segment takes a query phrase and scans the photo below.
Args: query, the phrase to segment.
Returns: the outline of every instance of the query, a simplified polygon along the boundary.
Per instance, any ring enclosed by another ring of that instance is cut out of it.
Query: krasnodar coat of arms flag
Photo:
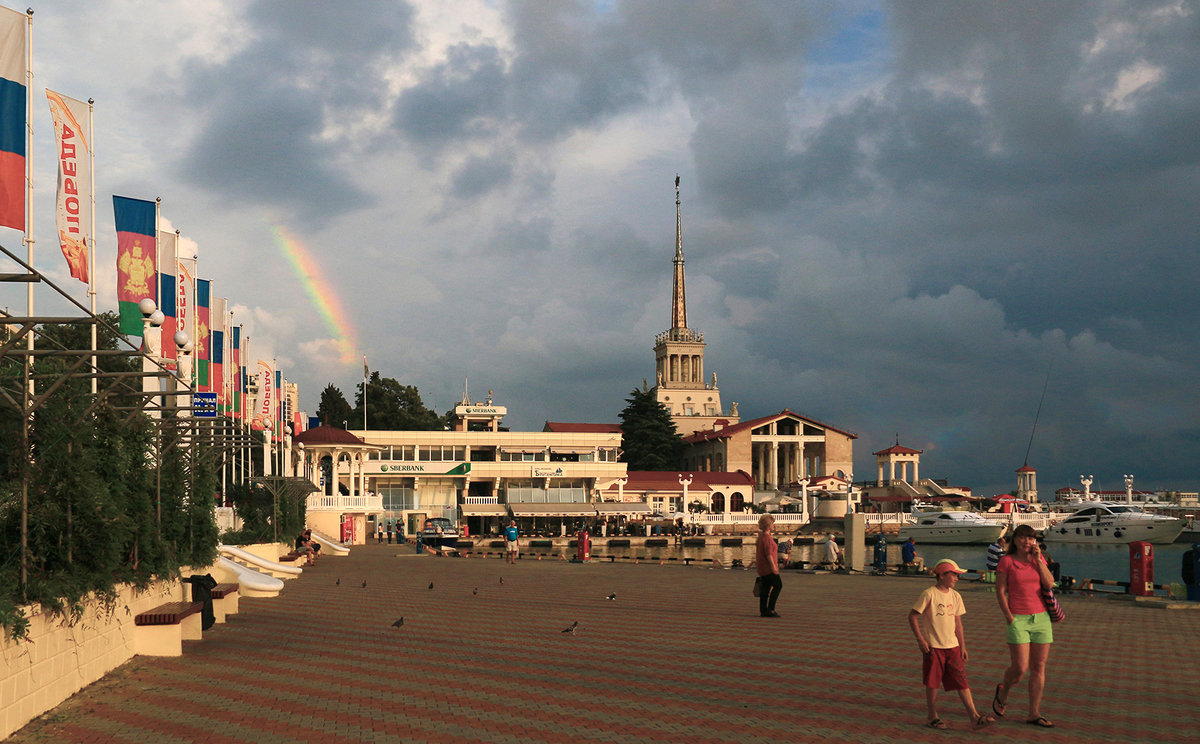
[[[154,202],[113,195],[114,219],[117,235],[117,291],[121,334],[141,336],[143,332],[142,315],[138,305],[144,299],[157,300],[156,243],[155,238],[156,206]]]

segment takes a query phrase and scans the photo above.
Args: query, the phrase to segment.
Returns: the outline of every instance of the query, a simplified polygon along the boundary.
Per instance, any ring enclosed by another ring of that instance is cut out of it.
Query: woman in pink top
[[[1045,668],[1053,638],[1052,626],[1040,596],[1041,589],[1053,587],[1053,578],[1039,548],[1035,531],[1026,523],[1015,528],[1007,554],[1000,559],[997,567],[996,594],[1000,608],[1008,624],[1006,636],[1010,651],[1010,665],[996,688],[992,706],[997,716],[1005,716],[1009,691],[1029,671],[1029,714],[1026,723],[1050,729],[1054,725],[1039,712],[1045,681]]]
[[[775,605],[782,588],[782,584],[778,564],[778,546],[772,534],[774,517],[768,514],[763,514],[758,521],[759,531],[756,542],[756,557],[755,562],[757,573],[761,580],[761,589],[759,599],[761,617],[781,617],[775,610]]]

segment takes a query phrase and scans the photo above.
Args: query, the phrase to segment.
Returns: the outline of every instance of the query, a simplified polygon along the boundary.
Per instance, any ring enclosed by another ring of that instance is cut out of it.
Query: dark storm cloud
[[[451,192],[454,197],[468,200],[508,184],[513,176],[512,155],[502,152],[488,157],[470,157],[451,177]]]
[[[412,10],[406,3],[344,2],[335,5],[312,1],[290,3],[285,13],[273,2],[257,2],[246,8],[246,29],[252,40],[244,48],[220,63],[195,65],[187,69],[182,84],[199,117],[196,136],[181,155],[178,167],[184,178],[224,194],[303,212],[305,220],[315,218],[310,205],[320,202],[326,210],[318,222],[344,210],[367,205],[370,197],[344,174],[336,162],[354,142],[325,135],[330,125],[346,122],[353,112],[376,109],[385,86],[381,76],[385,64],[400,57],[411,45]]]
[[[448,50],[446,61],[427,71],[419,82],[403,92],[396,104],[395,117],[400,131],[419,145],[436,150],[460,138],[482,137],[495,133],[496,124],[504,119],[507,82],[499,51],[494,46],[459,44]]]

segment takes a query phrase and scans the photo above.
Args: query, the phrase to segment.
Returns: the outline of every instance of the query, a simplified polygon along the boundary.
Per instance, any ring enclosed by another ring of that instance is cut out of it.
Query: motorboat
[[[1094,501],[1081,504],[1071,515],[1047,528],[1044,533],[1044,540],[1067,543],[1108,544],[1123,544],[1136,541],[1143,541],[1155,544],[1170,544],[1182,533],[1186,523],[1182,519],[1149,513],[1134,504]]]
[[[898,537],[902,542],[912,537],[918,543],[945,544],[991,544],[1007,529],[1007,522],[988,519],[975,512],[958,510],[941,510],[939,511],[914,511],[915,520],[900,527]]]

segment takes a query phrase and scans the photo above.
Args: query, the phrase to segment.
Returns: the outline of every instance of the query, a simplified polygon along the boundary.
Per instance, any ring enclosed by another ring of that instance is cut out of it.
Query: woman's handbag
[[[752,592],[753,596],[757,597],[761,596],[762,590],[762,576],[756,578]]]
[[[1051,588],[1042,588],[1040,591],[1042,601],[1050,620],[1056,623],[1065,620],[1065,613],[1058,599]]]

